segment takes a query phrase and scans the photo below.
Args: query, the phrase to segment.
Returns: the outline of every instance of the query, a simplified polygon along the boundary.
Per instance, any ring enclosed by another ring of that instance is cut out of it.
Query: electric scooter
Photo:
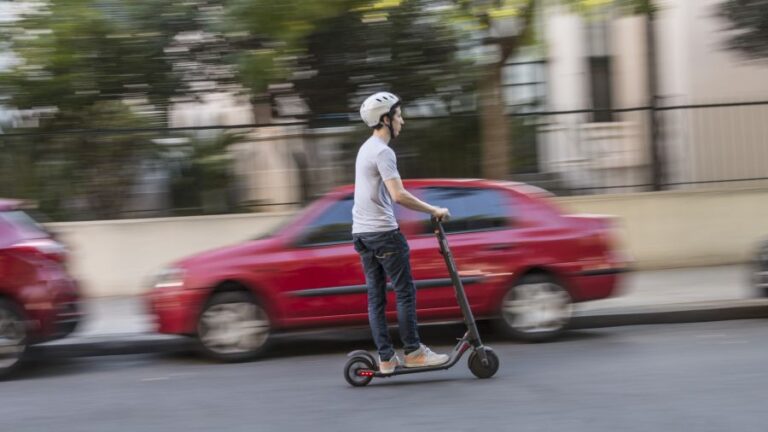
[[[349,384],[356,387],[368,385],[374,378],[386,378],[406,374],[443,370],[448,369],[455,365],[468,350],[472,351],[468,360],[468,366],[471,372],[478,378],[490,378],[497,372],[500,363],[498,357],[491,348],[483,345],[450,249],[443,226],[441,221],[432,218],[433,227],[440,247],[440,252],[444,257],[455,291],[456,297],[462,312],[467,331],[451,352],[448,362],[439,365],[408,368],[401,365],[396,367],[392,374],[381,374],[374,356],[364,350],[356,350],[348,353],[349,359],[344,368],[344,377]]]

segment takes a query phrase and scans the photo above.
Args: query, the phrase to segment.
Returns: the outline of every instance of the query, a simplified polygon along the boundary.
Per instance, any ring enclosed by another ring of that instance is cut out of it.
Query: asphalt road
[[[346,351],[365,344],[361,341],[290,340],[278,346],[271,357],[260,361],[240,364],[212,364],[189,354],[120,356],[42,360],[26,368],[16,379],[0,383],[0,431],[114,432],[133,431],[397,431],[472,431],[487,430],[510,431],[768,431],[768,319],[689,324],[644,326],[575,331],[559,342],[544,344],[523,344],[494,339],[487,341],[499,354],[502,364],[498,375],[488,380],[476,380],[462,361],[450,370],[375,380],[366,388],[351,388],[341,376]],[[443,351],[448,349],[456,327],[445,327],[427,332],[428,341],[437,341]]]

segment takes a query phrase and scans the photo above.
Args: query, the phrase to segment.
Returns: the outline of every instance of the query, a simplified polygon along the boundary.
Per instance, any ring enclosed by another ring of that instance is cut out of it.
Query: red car
[[[0,199],[0,375],[8,374],[20,363],[29,344],[42,342],[66,336],[74,330],[81,318],[79,286],[66,270],[66,248],[54,239],[51,233],[41,226],[26,212],[22,210],[20,201]]]
[[[148,298],[160,332],[196,336],[202,349],[215,358],[234,361],[249,358],[263,352],[273,332],[303,328],[367,324],[367,299],[365,281],[360,260],[351,243],[351,211],[353,204],[353,186],[337,189],[318,200],[268,236],[186,258],[161,271]],[[453,218],[445,223],[449,241],[475,317],[494,320],[503,332],[528,340],[547,340],[559,335],[570,321],[572,303],[612,296],[627,263],[614,247],[610,217],[562,214],[542,189],[519,183],[455,179],[405,181],[405,188],[428,203],[450,209]],[[397,206],[399,226],[410,244],[412,269],[417,289],[418,318],[421,323],[461,320],[453,288],[427,214],[419,213]],[[390,293],[388,317],[396,324],[395,299]]]

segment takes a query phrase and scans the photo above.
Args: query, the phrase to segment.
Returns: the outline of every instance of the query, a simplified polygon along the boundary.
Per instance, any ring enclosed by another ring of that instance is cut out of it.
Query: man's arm
[[[441,220],[450,216],[448,209],[433,206],[420,200],[414,196],[404,188],[402,181],[399,177],[396,177],[385,181],[385,184],[392,198],[395,202],[413,210],[430,214],[439,220]]]

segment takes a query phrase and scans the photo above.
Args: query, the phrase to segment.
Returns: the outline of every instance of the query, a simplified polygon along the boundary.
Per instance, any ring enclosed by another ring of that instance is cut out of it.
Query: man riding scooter
[[[418,199],[404,188],[397,167],[396,155],[389,145],[400,133],[405,122],[402,116],[400,99],[392,93],[378,92],[365,99],[360,109],[360,114],[365,124],[373,129],[371,137],[360,146],[356,161],[352,234],[355,248],[360,255],[367,283],[369,323],[379,356],[379,371],[384,374],[391,374],[399,364],[407,368],[433,366],[447,363],[449,355],[434,353],[420,341],[417,327],[416,308],[416,293],[411,272],[409,247],[407,241],[399,229],[394,214],[393,202],[413,210],[431,214],[436,220],[442,220],[450,216],[448,209],[433,206]],[[391,280],[396,295],[399,330],[404,350],[404,361],[400,360],[395,351],[388,331],[385,313],[386,303],[387,275]]]

